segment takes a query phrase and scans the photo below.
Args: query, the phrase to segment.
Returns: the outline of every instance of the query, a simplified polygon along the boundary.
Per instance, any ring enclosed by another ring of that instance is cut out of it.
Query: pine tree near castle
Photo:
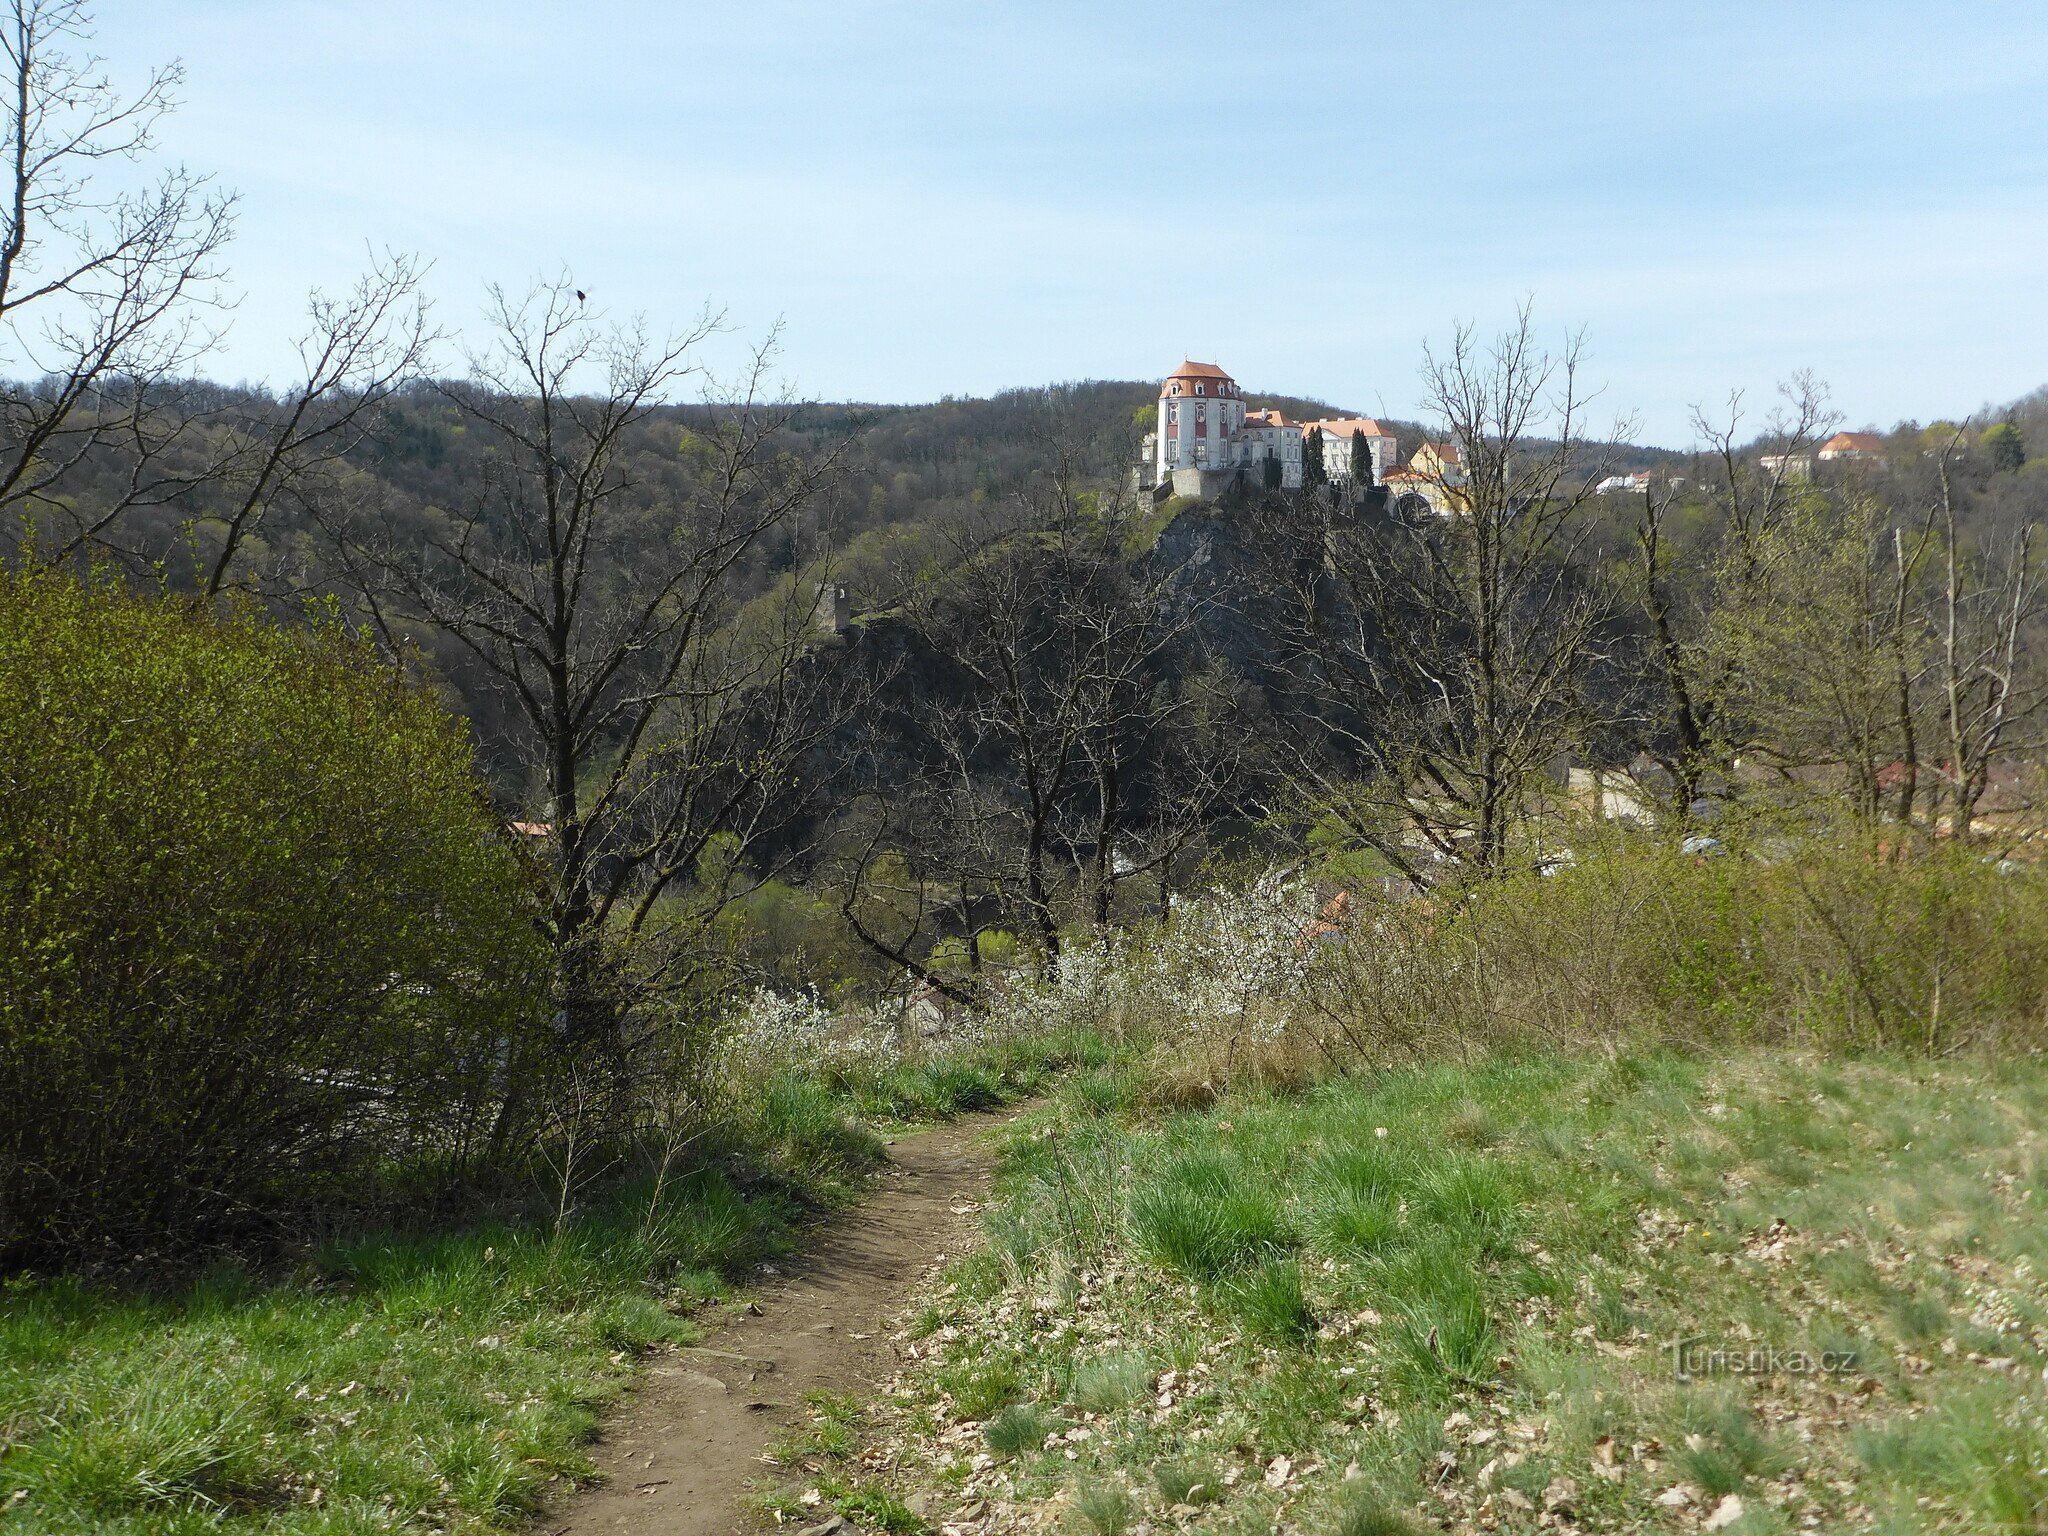
[[[1361,496],[1375,485],[1375,480],[1370,441],[1362,431],[1355,431],[1350,439],[1349,472],[1353,496]]]
[[[1321,430],[1310,430],[1304,437],[1301,486],[1304,494],[1327,487],[1328,477],[1325,465]]]

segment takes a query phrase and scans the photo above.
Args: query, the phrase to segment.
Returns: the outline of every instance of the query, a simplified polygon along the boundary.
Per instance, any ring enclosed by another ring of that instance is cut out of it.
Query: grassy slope
[[[2048,1066],[1817,1061],[1756,1054],[1727,1059],[1562,1057],[1409,1071],[1329,1084],[1291,1102],[1249,1095],[1156,1121],[1129,1111],[1129,1081],[1107,1072],[1076,1080],[1015,1144],[987,1250],[956,1265],[913,1331],[922,1351],[859,1463],[813,1458],[822,1479],[933,1488],[932,1517],[1006,1532],[1054,1524],[1113,1531],[1141,1519],[1227,1531],[1456,1529],[1832,1529],[2037,1531],[2048,1527],[2048,1288],[2047,1160]],[[1665,1342],[1681,1336],[1736,1352],[1776,1348],[1775,1375],[1678,1374]],[[1791,1350],[1841,1366],[1834,1373],[1785,1369]]]
[[[280,1282],[229,1268],[155,1297],[80,1283],[19,1280],[0,1290],[0,1527],[12,1532],[174,1532],[212,1530],[318,1533],[491,1530],[516,1522],[559,1480],[580,1477],[599,1408],[630,1381],[639,1351],[697,1336],[689,1314],[723,1293],[733,1273],[794,1241],[803,1206],[850,1199],[880,1147],[853,1120],[901,1122],[985,1106],[1031,1091],[1064,1062],[1101,1056],[1086,1038],[1012,1044],[879,1072],[859,1081],[782,1078],[750,1095],[755,1120],[737,1132],[731,1163],[752,1165],[751,1197],[713,1170],[672,1185],[651,1215],[644,1190],[627,1190],[555,1230],[547,1220],[451,1234],[370,1236],[313,1253],[301,1274]]]

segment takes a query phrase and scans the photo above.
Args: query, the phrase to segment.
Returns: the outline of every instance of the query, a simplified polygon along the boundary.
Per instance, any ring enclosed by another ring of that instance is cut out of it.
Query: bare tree
[[[208,557],[204,593],[212,599],[228,584],[240,556],[274,503],[291,503],[311,520],[316,501],[336,495],[335,471],[374,427],[379,408],[415,374],[433,337],[419,290],[421,271],[414,258],[391,253],[373,264],[348,293],[338,298],[315,292],[309,300],[309,327],[295,343],[303,372],[288,392],[229,424],[215,462],[221,510],[200,520],[200,530],[218,538]]]
[[[140,191],[112,191],[96,179],[109,163],[143,159],[181,77],[175,66],[157,71],[131,96],[117,91],[86,47],[90,22],[82,0],[10,0],[0,12],[0,55],[5,58],[7,97],[0,151],[6,165],[6,207],[0,218],[0,372],[10,381],[0,385],[0,509],[34,527],[47,553],[61,559],[92,542],[132,509],[173,503],[212,471],[183,466],[176,451],[191,425],[172,385],[215,340],[202,318],[219,300],[219,255],[232,230],[232,199],[184,169],[168,171]],[[88,507],[76,509],[58,489],[80,465],[100,456],[120,465],[118,484]]]
[[[708,316],[684,334],[655,340],[641,326],[606,327],[564,278],[515,298],[493,292],[493,345],[473,357],[470,381],[445,391],[489,448],[488,470],[471,503],[415,531],[359,522],[338,527],[347,568],[373,576],[364,591],[388,626],[424,625],[451,639],[511,706],[517,726],[511,749],[539,799],[529,826],[555,959],[558,1022],[576,1056],[607,1055],[616,1071],[632,1060],[641,1005],[690,980],[707,927],[747,881],[740,857],[783,824],[793,766],[839,719],[823,701],[833,669],[820,661],[810,602],[793,584],[750,596],[749,561],[821,491],[833,464],[792,453],[781,438],[794,407],[765,395],[773,341],[756,353],[750,373],[688,435],[693,458],[663,488],[636,485],[624,471],[628,441],[656,429],[656,408],[699,370],[694,354],[717,324]]]
[[[933,671],[933,682],[896,721],[908,747],[887,764],[899,776],[906,757],[916,764],[913,783],[892,785],[892,814],[877,805],[863,821],[843,884],[843,912],[876,952],[935,985],[943,980],[915,961],[915,948],[949,916],[973,929],[975,912],[992,911],[1020,932],[1047,962],[1057,957],[1070,905],[1099,925],[1110,921],[1120,884],[1165,867],[1197,834],[1223,779],[1194,640],[1211,600],[1183,589],[1176,563],[1125,547],[1134,510],[1116,497],[1080,490],[1072,456],[1049,440],[1053,467],[1033,492],[1003,517],[950,528],[937,572],[908,586],[900,620]],[[949,893],[943,902],[922,893],[925,881]]]
[[[2040,571],[2034,556],[2034,527],[2023,528],[2006,549],[1973,558],[1964,551],[1951,466],[1953,451],[1968,427],[1965,422],[1938,456],[1938,498],[1944,553],[1936,615],[1940,722],[1948,757],[1938,770],[1954,836],[1970,837],[1995,762],[2022,745],[2014,736],[2048,705],[2048,691],[2037,672],[2030,674],[2022,650],[2023,635],[2040,612]]]
[[[1694,456],[1691,479],[1707,512],[1707,535],[1676,550],[1669,531],[1681,489],[1670,480],[1645,490],[1635,530],[1639,600],[1650,628],[1664,698],[1665,730],[1651,732],[1648,749],[1670,776],[1673,823],[1682,827],[1708,776],[1725,770],[1742,746],[1729,715],[1730,693],[1737,680],[1728,660],[1708,642],[1708,624],[1720,603],[1739,600],[1758,577],[1761,544],[1778,528],[1796,497],[1805,494],[1814,446],[1835,422],[1823,385],[1804,372],[1780,387],[1780,400],[1754,444],[1742,441],[1743,396],[1735,390],[1717,417],[1696,406],[1692,424],[1701,449]]]
[[[1848,486],[1798,497],[1777,523],[1730,557],[1747,568],[1741,578],[1729,577],[1709,626],[1707,648],[1729,676],[1725,740],[1740,741],[1744,752],[1796,779],[1804,770],[1841,775],[1848,800],[1866,818],[1882,815],[1885,772],[1910,746],[1901,729],[1899,679],[1918,674],[1917,636],[1899,632],[1899,583],[1911,584],[1912,570],[1898,571],[1890,508],[1866,487]]]
[[[1583,436],[1584,397],[1577,337],[1555,357],[1538,346],[1528,309],[1488,346],[1461,326],[1446,356],[1428,355],[1423,373],[1427,404],[1456,455],[1442,454],[1437,510],[1398,510],[1383,518],[1327,521],[1320,560],[1293,553],[1298,621],[1289,637],[1300,698],[1293,760],[1311,798],[1413,879],[1428,883],[1440,867],[1487,877],[1508,868],[1534,777],[1575,741],[1585,712],[1582,683],[1601,646],[1609,606],[1592,573],[1585,510],[1602,467]]]

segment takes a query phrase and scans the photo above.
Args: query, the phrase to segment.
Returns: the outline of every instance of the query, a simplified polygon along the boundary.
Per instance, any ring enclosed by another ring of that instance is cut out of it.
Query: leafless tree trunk
[[[472,379],[446,392],[490,448],[489,472],[470,505],[429,523],[417,545],[386,525],[338,524],[347,568],[373,576],[365,589],[389,623],[423,625],[450,637],[515,708],[517,753],[540,799],[532,825],[556,966],[558,1025],[574,1050],[626,1069],[638,1005],[686,981],[702,958],[699,943],[709,923],[749,882],[739,860],[788,813],[793,766],[840,718],[827,700],[835,670],[821,658],[808,592],[795,584],[748,601],[747,563],[818,494],[833,465],[795,455],[779,437],[793,407],[765,397],[770,346],[692,439],[699,456],[681,493],[658,494],[626,478],[623,451],[670,393],[698,371],[693,352],[716,326],[708,316],[687,333],[655,341],[640,326],[603,326],[564,278],[516,298],[493,292],[494,345],[472,357]]]
[[[1311,739],[1299,742],[1313,797],[1414,880],[1430,881],[1437,865],[1484,877],[1506,870],[1534,777],[1574,742],[1583,711],[1582,678],[1599,651],[1608,605],[1592,576],[1585,508],[1602,468],[1583,436],[1579,342],[1553,358],[1537,345],[1528,310],[1487,348],[1461,326],[1447,356],[1429,356],[1423,373],[1428,403],[1462,466],[1461,478],[1443,477],[1447,513],[1399,511],[1385,523],[1333,523],[1324,562],[1298,561],[1301,624],[1293,638],[1299,687],[1315,704],[1312,730],[1328,730],[1364,771],[1361,781],[1341,784]]]
[[[1969,838],[1995,762],[2014,748],[2010,733],[2048,704],[2048,690],[2023,674],[2022,634],[2039,609],[2039,571],[2033,556],[2034,527],[2024,528],[2002,560],[1971,560],[1963,554],[1948,450],[1944,450],[1938,464],[1939,508],[1945,545],[1939,615],[1940,714],[1948,756],[1940,770],[1953,836]],[[1965,431],[1959,427],[1951,451]]]
[[[343,298],[313,294],[309,302],[309,328],[296,343],[303,375],[270,411],[255,413],[233,425],[218,473],[225,506],[201,525],[217,530],[218,541],[209,558],[203,593],[211,600],[227,586],[238,559],[274,502],[295,501],[304,509],[337,493],[329,474],[373,429],[379,408],[414,375],[432,338],[419,294],[419,267],[411,258],[394,254],[375,264]]]
[[[1180,569],[1155,555],[1124,548],[1134,511],[1114,495],[1083,492],[1062,441],[1047,440],[1053,469],[1008,515],[949,530],[937,574],[905,585],[900,622],[942,678],[898,722],[920,766],[916,784],[897,787],[889,842],[868,841],[869,855],[849,866],[846,914],[872,949],[930,982],[935,979],[907,963],[925,920],[993,901],[1049,964],[1057,958],[1068,907],[1099,924],[1110,921],[1120,883],[1156,870],[1186,847],[1223,781],[1203,723],[1204,692],[1191,677],[1194,635],[1211,602],[1178,588]],[[901,852],[918,874],[953,894],[950,904],[916,903],[915,921],[885,937],[861,917],[869,904],[860,884],[885,846]]]
[[[1796,468],[1835,421],[1822,385],[1804,372],[1780,387],[1781,404],[1769,415],[1759,442],[1745,446],[1739,437],[1743,420],[1742,394],[1734,391],[1718,416],[1696,406],[1691,417],[1700,448],[1690,478],[1704,488],[1714,531],[1706,542],[1682,552],[1673,551],[1667,529],[1678,494],[1670,483],[1645,493],[1635,530],[1640,601],[1651,629],[1670,731],[1668,749],[1652,741],[1653,754],[1672,779],[1671,810],[1674,825],[1682,827],[1710,775],[1726,769],[1743,746],[1728,707],[1735,678],[1727,659],[1709,642],[1708,627],[1714,611],[1723,602],[1738,601],[1757,578],[1761,547],[1806,485]]]
[[[211,474],[210,464],[195,473],[173,451],[187,439],[190,421],[172,386],[215,339],[201,318],[220,303],[218,258],[232,231],[232,200],[184,169],[167,172],[146,188],[124,193],[94,183],[110,164],[142,160],[181,76],[175,67],[157,71],[132,96],[118,92],[86,49],[91,28],[83,0],[10,0],[0,12],[0,55],[5,61],[0,157],[5,163],[5,211],[0,217],[0,377],[0,504],[0,509],[28,527],[45,558],[64,559],[96,540],[132,509],[172,503]],[[96,456],[121,464],[123,481],[110,495],[78,509],[61,493],[68,476]]]

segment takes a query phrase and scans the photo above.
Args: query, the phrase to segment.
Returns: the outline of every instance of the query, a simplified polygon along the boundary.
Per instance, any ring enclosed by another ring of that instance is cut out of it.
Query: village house
[[[1412,516],[1428,513],[1446,517],[1468,509],[1464,489],[1468,478],[1459,444],[1446,442],[1422,444],[1410,458],[1407,468],[1388,474],[1384,480],[1393,510]]]
[[[1877,433],[1843,431],[1835,434],[1819,447],[1817,458],[1823,462],[1846,460],[1874,461],[1883,459],[1884,441]]]
[[[1651,487],[1652,477],[1648,471],[1607,476],[1594,486],[1594,494],[1598,496],[1645,492]]]

